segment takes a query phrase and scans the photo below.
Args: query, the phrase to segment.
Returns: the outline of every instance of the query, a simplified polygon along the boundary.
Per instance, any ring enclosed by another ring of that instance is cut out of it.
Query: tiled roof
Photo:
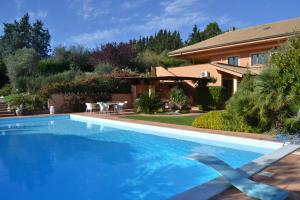
[[[222,71],[226,70],[226,72],[232,72],[240,74],[241,76],[245,74],[249,74],[256,75],[260,73],[261,73],[262,70],[266,68],[262,66],[263,67],[245,67],[229,65],[220,63],[215,63],[211,65],[214,65],[218,70]]]
[[[222,34],[206,40],[198,43],[181,48],[176,50],[169,53],[170,56],[182,53],[187,53],[191,51],[208,49],[216,47],[219,47],[247,42],[257,41],[260,40],[274,38],[282,36],[289,36],[295,34],[295,32],[300,32],[300,17],[297,18],[266,24],[233,31],[226,32]]]

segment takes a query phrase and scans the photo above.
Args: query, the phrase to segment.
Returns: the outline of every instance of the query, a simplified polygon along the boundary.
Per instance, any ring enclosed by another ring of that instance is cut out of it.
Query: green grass
[[[186,125],[191,126],[196,117],[198,117],[197,115],[193,116],[148,116],[137,115],[133,116],[127,116],[126,118],[130,119],[139,120],[150,121],[164,123],[175,124],[182,125]]]

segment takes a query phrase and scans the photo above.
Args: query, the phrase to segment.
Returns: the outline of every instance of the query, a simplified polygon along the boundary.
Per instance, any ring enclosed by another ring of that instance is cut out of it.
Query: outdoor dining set
[[[127,101],[123,101],[125,102],[105,102],[89,103],[85,103],[86,105],[86,112],[95,112],[99,111],[100,115],[102,112],[103,114],[114,113],[118,113],[123,112],[127,105]]]

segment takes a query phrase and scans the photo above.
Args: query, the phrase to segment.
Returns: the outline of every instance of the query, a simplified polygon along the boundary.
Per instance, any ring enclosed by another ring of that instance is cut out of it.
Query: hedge
[[[211,111],[207,113],[201,115],[197,118],[195,120],[192,125],[194,127],[210,129],[221,130],[229,131],[246,132],[257,132],[254,130],[240,119],[236,117],[229,116],[225,113],[226,112],[222,110],[220,111]]]
[[[44,98],[38,95],[26,93],[20,93],[18,94],[12,94],[8,96],[5,97],[5,101],[9,104],[10,108],[15,111],[22,103],[23,106],[23,110],[26,111],[31,111],[45,109],[47,108],[47,100]]]
[[[199,110],[205,110],[203,111],[214,109],[219,109],[223,108],[224,104],[226,100],[225,90],[224,87],[216,86],[199,86],[197,90],[197,96],[199,108]]]

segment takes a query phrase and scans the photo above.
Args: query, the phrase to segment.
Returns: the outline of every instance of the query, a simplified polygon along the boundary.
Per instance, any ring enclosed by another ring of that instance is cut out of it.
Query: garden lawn
[[[174,124],[183,125],[191,126],[193,122],[198,116],[199,115],[191,116],[148,116],[136,115],[134,116],[127,116],[126,118],[130,119],[139,120],[150,121],[164,123]]]

